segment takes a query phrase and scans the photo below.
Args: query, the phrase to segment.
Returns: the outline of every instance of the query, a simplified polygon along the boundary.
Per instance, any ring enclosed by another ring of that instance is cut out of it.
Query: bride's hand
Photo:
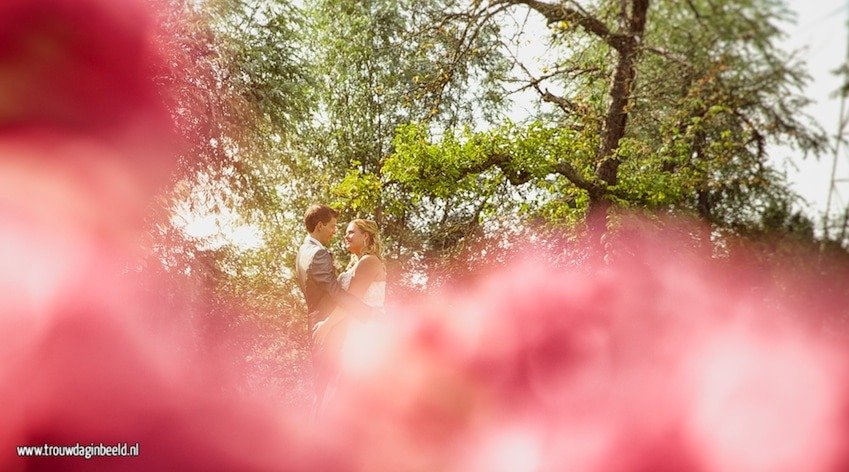
[[[327,319],[320,321],[314,326],[312,335],[314,345],[319,346],[324,346],[328,337],[338,322],[331,318],[327,318]]]
[[[314,344],[318,346],[322,346],[328,330],[324,327],[328,325],[328,324],[326,319],[316,323],[313,328],[312,333],[312,339]]]

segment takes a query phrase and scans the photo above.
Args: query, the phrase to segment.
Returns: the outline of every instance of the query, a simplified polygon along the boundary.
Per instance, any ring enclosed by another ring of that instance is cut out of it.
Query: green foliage
[[[337,199],[333,202],[333,206],[340,208],[346,208],[351,212],[357,214],[366,214],[379,206],[380,195],[382,184],[378,176],[374,174],[368,174],[356,169],[351,169],[342,181],[333,188],[333,192]]]
[[[446,207],[466,199],[473,199],[480,209],[476,214],[477,220],[466,222],[470,226],[484,223],[480,215],[503,216],[512,212],[529,217],[541,217],[552,222],[569,220],[574,221],[586,211],[586,199],[565,199],[559,202],[551,200],[552,195],[559,195],[565,180],[553,173],[553,167],[560,159],[568,159],[577,167],[586,172],[590,164],[595,137],[579,133],[570,129],[535,122],[524,127],[509,123],[486,132],[473,132],[468,127],[456,132],[449,130],[438,141],[432,140],[424,125],[408,125],[399,127],[395,139],[395,153],[383,165],[383,175],[388,181],[401,185],[413,201],[427,200]],[[515,195],[508,193],[512,181],[518,191]],[[427,225],[439,229],[439,221],[433,221]],[[502,197],[510,195],[506,202]]]

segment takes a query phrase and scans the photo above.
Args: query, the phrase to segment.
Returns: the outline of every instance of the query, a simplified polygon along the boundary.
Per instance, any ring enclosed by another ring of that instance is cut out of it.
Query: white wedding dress
[[[350,320],[342,349],[340,363],[340,369],[347,377],[360,377],[375,373],[386,359],[387,354],[391,351],[391,342],[394,337],[390,332],[389,321],[384,312],[386,281],[376,281],[371,283],[362,297],[364,303],[379,310],[385,314],[377,318],[364,321],[354,318]],[[340,274],[339,279],[340,285],[347,290],[350,285],[354,272],[353,268]]]
[[[362,298],[363,302],[370,306],[383,310],[385,301],[386,281],[375,281],[368,287]],[[354,274],[354,268],[352,268],[340,274],[338,280],[343,289],[348,290]]]

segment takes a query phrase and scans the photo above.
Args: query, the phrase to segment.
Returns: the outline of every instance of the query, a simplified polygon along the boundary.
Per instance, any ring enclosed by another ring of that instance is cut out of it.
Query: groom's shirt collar
[[[313,237],[309,234],[307,234],[305,239],[305,243],[307,241],[312,241],[314,242],[322,248],[325,249],[327,248],[319,241]]]

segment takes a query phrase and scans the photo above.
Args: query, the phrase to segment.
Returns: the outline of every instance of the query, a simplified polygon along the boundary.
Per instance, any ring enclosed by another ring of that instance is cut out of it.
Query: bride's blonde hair
[[[366,235],[366,243],[360,257],[367,255],[374,255],[383,261],[383,247],[379,232],[379,229],[375,221],[362,219],[355,219],[350,222]],[[351,261],[348,266],[349,268],[356,264],[359,259],[356,255],[352,255]]]

